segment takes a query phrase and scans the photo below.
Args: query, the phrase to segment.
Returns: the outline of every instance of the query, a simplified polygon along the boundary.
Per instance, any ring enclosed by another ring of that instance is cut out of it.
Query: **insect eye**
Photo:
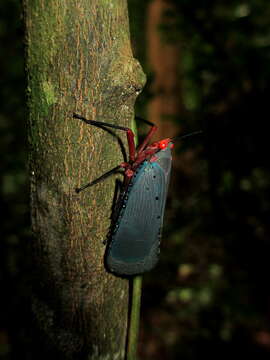
[[[168,145],[167,140],[161,140],[159,143],[159,148],[161,149],[165,149],[167,146]]]

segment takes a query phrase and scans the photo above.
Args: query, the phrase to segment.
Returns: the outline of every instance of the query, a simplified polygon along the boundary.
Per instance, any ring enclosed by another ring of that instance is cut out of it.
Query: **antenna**
[[[197,130],[199,131],[196,131],[180,136],[172,138],[171,141],[173,142],[175,141],[184,139],[184,138],[196,135],[203,133],[203,131],[201,130]]]

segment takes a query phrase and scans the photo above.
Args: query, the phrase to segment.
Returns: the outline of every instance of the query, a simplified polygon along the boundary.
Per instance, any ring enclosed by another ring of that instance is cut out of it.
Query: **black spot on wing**
[[[168,179],[161,167],[155,163],[145,162],[133,179],[133,184],[130,188],[127,194],[127,199],[121,211],[117,222],[108,253],[107,262],[111,270],[119,273],[130,274],[142,272],[149,270],[154,266],[158,259],[160,235],[160,230],[162,226],[163,216],[167,192],[167,183]]]
[[[135,275],[152,269],[158,260],[160,242],[163,218],[171,168],[171,161],[172,159],[170,147],[160,151],[155,156],[155,160],[153,163],[146,161],[141,165],[129,186],[122,204],[109,246],[106,252],[106,264],[109,270],[120,275]]]

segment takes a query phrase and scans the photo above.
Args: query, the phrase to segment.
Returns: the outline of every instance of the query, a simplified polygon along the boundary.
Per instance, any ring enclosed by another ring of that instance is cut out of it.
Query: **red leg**
[[[85,118],[79,115],[74,113],[73,116],[73,117],[81,120],[88,124],[91,124],[100,127],[106,126],[104,127],[110,127],[115,129],[119,129],[125,131],[127,135],[127,139],[129,148],[129,158],[130,162],[134,162],[136,153],[136,149],[134,139],[134,134],[132,130],[126,127],[116,125],[98,121],[92,120],[88,120]]]
[[[134,139],[134,134],[132,130],[130,129],[128,129],[127,132],[127,138],[129,150],[129,158],[130,162],[134,162],[136,153],[136,151]]]
[[[145,148],[148,144],[151,138],[156,131],[157,130],[157,126],[153,125],[151,129],[149,131],[141,145],[138,147],[137,151],[137,155],[139,155]]]

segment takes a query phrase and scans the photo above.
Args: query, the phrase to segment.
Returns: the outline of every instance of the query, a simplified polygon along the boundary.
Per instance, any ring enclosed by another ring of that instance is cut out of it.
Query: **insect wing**
[[[112,271],[121,275],[134,275],[148,271],[154,267],[158,260],[161,231],[168,188],[171,168],[171,151],[169,147],[164,150],[159,151],[150,161],[145,161],[134,175],[131,185],[127,191],[115,227],[107,253],[106,259],[108,268]]]

